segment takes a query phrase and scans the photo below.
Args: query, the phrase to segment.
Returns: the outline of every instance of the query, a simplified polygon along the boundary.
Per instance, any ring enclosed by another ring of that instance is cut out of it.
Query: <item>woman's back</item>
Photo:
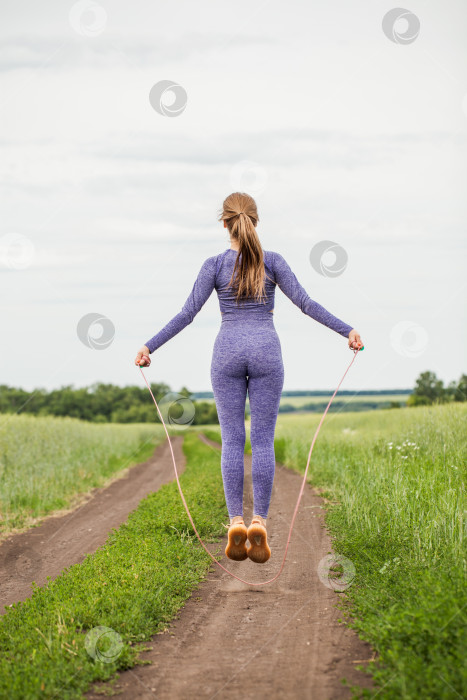
[[[274,309],[274,299],[276,283],[274,279],[274,273],[272,267],[272,259],[273,253],[269,251],[263,251],[265,275],[265,295],[262,301],[258,301],[258,299],[253,297],[243,299],[239,302],[236,301],[236,294],[234,286],[228,286],[233,272],[238,253],[235,249],[230,248],[215,257],[216,268],[215,287],[218,296],[220,309],[222,313],[231,313],[240,310],[250,311],[255,310],[270,312]]]

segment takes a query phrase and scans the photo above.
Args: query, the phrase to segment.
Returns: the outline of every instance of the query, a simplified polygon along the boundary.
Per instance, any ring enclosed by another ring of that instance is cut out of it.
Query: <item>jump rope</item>
[[[232,577],[245,584],[252,586],[261,586],[269,584],[276,580],[281,574],[285,564],[288,549],[295,521],[302,496],[305,486],[311,456],[316,439],[328,410],[346,375],[355,360],[358,352],[364,349],[364,345],[359,349],[354,349],[354,355],[331,398],[322,416],[314,435],[308,455],[307,463],[298,497],[291,522],[283,558],[280,568],[277,574],[272,578],[262,582],[253,582],[247,581],[237,576],[222,565],[212,554],[208,549],[202,540],[197,530],[187,504],[181,487],[172,445],[169,434],[162,415],[153,393],[140,364],[138,365],[142,375],[151,395],[165,430],[167,436],[173,463],[175,476],[182,501],[191,524],[196,535],[201,545],[216,565]]]

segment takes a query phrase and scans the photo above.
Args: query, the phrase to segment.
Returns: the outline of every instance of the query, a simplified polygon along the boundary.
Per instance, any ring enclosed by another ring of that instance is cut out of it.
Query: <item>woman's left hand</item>
[[[348,345],[350,349],[355,350],[360,350],[363,346],[360,335],[359,334],[355,329],[351,329],[353,330],[349,333],[349,340]]]
[[[135,365],[140,366],[146,366],[146,367],[150,366],[151,362],[149,350],[148,346],[143,346],[138,352],[135,361]]]

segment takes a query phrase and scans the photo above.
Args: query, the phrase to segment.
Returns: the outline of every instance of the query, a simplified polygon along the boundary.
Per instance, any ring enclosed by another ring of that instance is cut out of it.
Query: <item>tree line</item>
[[[146,387],[131,386],[121,387],[111,384],[95,383],[89,387],[75,388],[71,385],[52,390],[38,389],[32,392],[0,384],[0,413],[26,413],[41,416],[67,416],[98,423],[112,422],[119,423],[133,423],[160,422],[160,418]],[[166,408],[165,422],[171,419],[175,422],[185,422],[184,414],[192,425],[219,424],[215,402],[195,400],[193,392],[184,387],[176,394],[166,383],[150,383],[151,389],[158,403],[162,403]],[[428,405],[467,400],[467,375],[462,374],[458,382],[453,381],[445,387],[442,380],[438,379],[435,373],[427,371],[421,373],[405,405],[410,406]],[[379,408],[395,408],[403,405],[398,402],[374,402],[370,400],[365,402],[337,402],[333,405],[336,410],[358,411]],[[312,403],[299,407],[284,403],[280,407],[280,412],[305,411],[324,411],[327,403]],[[189,399],[192,405],[187,413],[183,398]],[[378,393],[398,393],[396,389]]]
[[[467,400],[467,374],[462,374],[458,382],[452,381],[445,387],[443,381],[437,378],[435,372],[426,371],[421,373],[416,381],[415,387],[407,402],[408,406],[428,405],[452,402],[462,402]]]
[[[74,417],[83,420],[100,423],[110,422],[119,423],[132,423],[161,422],[158,412],[146,387],[131,386],[121,387],[110,384],[96,383],[89,387],[75,388],[71,385],[52,390],[39,389],[32,392],[4,385],[0,385],[0,413],[26,413],[41,416],[49,415]],[[214,402],[192,401],[192,393],[185,387],[175,394],[166,383],[150,383],[151,389],[167,424],[170,417],[175,423],[179,418],[182,424],[185,420],[183,413],[190,418],[189,422],[193,425],[219,422]],[[194,407],[194,411],[188,411],[183,397],[191,400]],[[160,402],[166,407],[163,411]]]

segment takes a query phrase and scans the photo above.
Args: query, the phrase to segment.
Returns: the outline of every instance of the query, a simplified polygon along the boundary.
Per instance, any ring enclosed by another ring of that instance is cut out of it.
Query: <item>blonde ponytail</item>
[[[264,262],[263,250],[255,228],[259,220],[256,204],[253,198],[244,193],[232,193],[223,201],[223,209],[218,221],[226,221],[229,232],[233,240],[237,241],[239,248],[232,275],[228,285],[236,288],[236,302],[253,296],[257,301],[262,302],[266,301]]]

